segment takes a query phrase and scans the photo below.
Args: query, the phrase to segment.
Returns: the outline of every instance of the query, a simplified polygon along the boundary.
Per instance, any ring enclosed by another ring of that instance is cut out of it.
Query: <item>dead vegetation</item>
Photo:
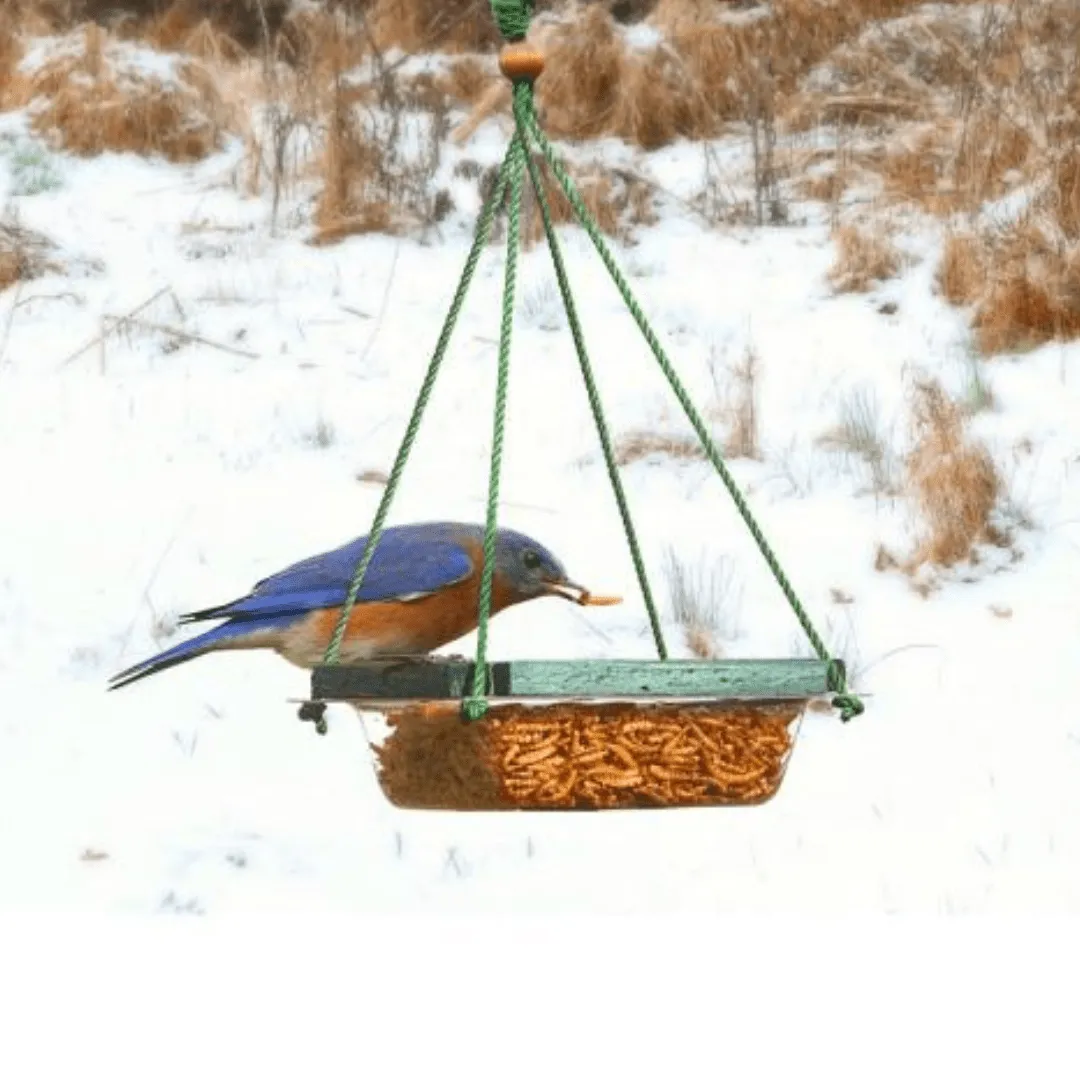
[[[653,188],[632,171],[607,165],[597,159],[583,164],[564,162],[564,167],[586,208],[602,233],[625,240],[629,239],[636,227],[653,223],[656,219]],[[555,226],[577,222],[576,213],[541,155],[536,153],[534,159],[552,222]],[[521,240],[524,249],[528,249],[543,241],[545,235],[542,211],[531,181],[527,175],[523,186]],[[497,168],[481,171],[478,182],[482,199],[492,191],[497,180]],[[503,232],[501,221],[493,233],[493,241],[501,241]]]
[[[1023,352],[1055,340],[1067,340],[1080,336],[1080,248],[1067,234],[1067,216],[1049,214],[1046,209],[1032,209],[1004,225],[948,235],[936,278],[942,295],[952,303],[972,307],[975,346],[984,357],[1006,352]]]
[[[694,656],[703,659],[717,659],[723,655],[723,641],[736,638],[739,631],[739,611],[742,600],[741,587],[730,558],[707,559],[703,557],[693,561],[680,555],[671,548],[665,552],[664,573],[668,588],[672,616],[682,630],[687,647]]]
[[[376,71],[371,99],[366,95],[358,102],[349,94],[342,71],[335,72],[320,169],[321,189],[315,205],[316,243],[328,243],[359,232],[393,231],[406,226],[426,227],[439,223],[453,207],[448,191],[434,185],[449,124],[447,111],[437,99],[428,103],[428,109],[417,109],[405,96],[394,71],[377,50],[370,55]]]
[[[29,106],[31,127],[53,146],[86,157],[107,151],[158,154],[174,162],[196,161],[220,147],[225,128],[224,107],[208,70],[198,61],[184,60],[166,64],[152,64],[135,49],[113,37],[93,22],[63,39],[39,62],[26,57],[5,84],[4,103],[7,107]]]
[[[740,360],[728,366],[722,378],[714,371],[713,375],[717,400],[709,410],[709,415],[721,422],[725,429],[723,450],[726,457],[760,460],[759,416],[757,407],[760,358],[755,348],[749,344],[745,349]],[[726,384],[727,393],[721,391],[721,383]]]
[[[713,220],[777,223],[786,220],[792,190],[832,205],[840,251],[832,282],[838,290],[864,290],[897,271],[896,253],[872,220],[855,227],[838,213],[848,191],[951,219],[938,280],[943,298],[970,307],[979,349],[989,355],[1080,335],[1080,59],[1080,7],[1071,0],[1008,0],[1003,4],[925,4],[912,0],[789,0],[733,5],[704,0],[562,1],[538,4],[531,37],[548,59],[536,89],[545,129],[554,137],[580,142],[613,135],[643,149],[738,132],[750,148],[746,198],[706,192],[693,205]],[[272,190],[275,222],[283,195],[317,185],[312,211],[318,242],[372,229],[429,228],[450,210],[447,193],[434,187],[442,133],[450,126],[462,142],[489,116],[508,114],[509,86],[496,70],[496,34],[488,0],[351,0],[297,5],[275,0],[11,0],[0,14],[0,107],[32,104],[34,126],[56,145],[83,154],[125,149],[190,162],[216,150],[231,130],[249,145],[242,183],[248,191]],[[584,196],[607,233],[623,236],[652,217],[653,190],[629,172],[588,165],[578,171]],[[1024,221],[1003,238],[974,216],[986,203],[1010,199],[1024,203]],[[45,63],[25,55],[36,34],[68,35]],[[812,133],[819,143],[806,152],[791,149],[795,132]],[[432,66],[403,64],[411,55],[449,53]],[[526,244],[542,235],[534,206],[526,219]],[[550,189],[556,221],[571,220],[560,192]],[[626,32],[637,21],[653,33]]]
[[[807,126],[827,117],[814,103],[875,99],[896,106],[848,116],[843,123],[874,127],[873,138],[828,170],[815,162],[823,176],[878,193],[885,201],[950,219],[937,277],[940,293],[947,301],[972,308],[976,345],[984,355],[1022,350],[1080,335],[1080,151],[1080,7],[1068,0],[1011,0],[1001,5],[935,5],[884,22],[867,24],[858,35],[838,47],[803,81],[799,109],[788,120]]]
[[[58,270],[59,266],[54,257],[55,245],[46,237],[22,225],[17,216],[9,213],[0,222],[0,292],[18,283],[35,279],[49,272]]]
[[[827,276],[836,293],[867,291],[875,285],[895,276],[901,265],[901,257],[884,227],[880,223],[870,226],[844,225],[837,228],[833,237],[837,252],[836,259]]]
[[[892,447],[892,440],[883,420],[877,399],[869,387],[859,386],[841,398],[838,422],[818,439],[818,445],[831,452],[839,454],[865,468],[869,475],[869,490],[876,496],[890,496],[898,493],[898,465]]]
[[[618,439],[615,449],[615,458],[618,465],[625,466],[656,456],[669,459],[685,461],[697,461],[705,459],[705,454],[699,440],[694,435],[667,434],[643,430],[634,430],[626,433]]]
[[[922,527],[920,541],[903,566],[911,574],[925,565],[949,568],[963,561],[976,561],[978,544],[1008,545],[1008,538],[993,520],[1003,493],[1003,481],[987,447],[969,432],[964,411],[950,399],[939,384],[925,380],[916,385],[913,406],[913,447],[905,462],[907,489],[916,507]]]

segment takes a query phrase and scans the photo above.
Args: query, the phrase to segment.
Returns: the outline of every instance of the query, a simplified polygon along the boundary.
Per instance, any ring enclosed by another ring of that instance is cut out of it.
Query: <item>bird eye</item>
[[[522,558],[523,565],[529,570],[535,570],[539,568],[541,564],[541,559],[537,552],[529,549],[523,553]]]

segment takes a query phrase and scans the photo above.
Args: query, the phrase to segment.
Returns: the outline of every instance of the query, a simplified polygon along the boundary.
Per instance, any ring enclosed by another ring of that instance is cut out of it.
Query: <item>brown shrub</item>
[[[729,373],[730,397],[724,405],[716,410],[724,422],[726,429],[724,452],[727,457],[760,460],[759,419],[757,409],[760,358],[753,346],[748,346],[740,362],[731,366]]]
[[[976,346],[983,355],[1025,351],[1054,340],[1066,340],[1080,336],[1080,248],[1063,238],[1061,206],[1047,205],[1043,211],[1033,207],[1009,225],[976,233],[955,233],[948,236],[936,280],[943,296],[953,304],[976,304],[973,320]],[[1051,188],[1051,204],[1056,196]]]
[[[53,32],[66,32],[86,22],[91,21],[129,37],[148,39],[162,48],[181,48],[186,36],[206,19],[217,32],[228,36],[247,51],[261,47],[267,33],[276,34],[290,10],[290,0],[114,0],[15,0],[8,5],[18,9],[21,15],[35,17]]]
[[[625,239],[631,235],[633,227],[654,222],[653,189],[633,173],[594,163],[588,166],[566,168],[587,210],[603,233]],[[536,160],[542,180],[543,191],[554,225],[575,223],[577,218],[569,201],[541,158],[537,156]],[[544,240],[543,216],[530,179],[527,175],[523,190],[522,243],[526,249]]]
[[[9,13],[0,12],[0,108],[8,95],[8,87],[22,57],[23,51],[15,17]]]
[[[106,151],[159,154],[176,163],[201,160],[221,146],[227,113],[207,69],[194,60],[177,63],[173,77],[166,80],[146,73],[127,61],[121,45],[93,22],[72,42],[72,50],[59,53],[34,71],[20,76],[12,90],[16,101],[30,104],[32,128],[54,145],[86,157]]]
[[[317,231],[315,242],[321,244],[335,242],[347,236],[371,231],[388,231],[393,223],[392,208],[384,193],[377,195],[372,191],[379,173],[381,149],[374,140],[365,137],[342,94],[339,81],[325,141],[321,167],[322,187],[316,202],[314,220]]]
[[[705,454],[700,442],[695,436],[666,434],[651,431],[635,430],[624,434],[616,441],[615,456],[618,465],[625,466],[653,456],[659,456],[683,461],[704,460]]]
[[[536,86],[546,128],[553,136],[584,140],[610,134],[651,150],[681,137],[698,139],[716,136],[728,121],[747,119],[767,83],[769,94],[781,99],[797,92],[799,79],[841,42],[855,34],[868,22],[917,6],[914,0],[781,0],[763,8],[759,19],[719,19],[716,4],[697,0],[659,0],[648,19],[664,36],[659,44],[638,48],[629,46],[608,3],[592,3],[575,7],[557,20],[535,25],[529,39],[546,54],[545,70]],[[509,92],[505,83],[494,83],[481,98],[475,113],[458,137],[465,138],[487,115],[508,110]]]
[[[17,217],[8,215],[0,223],[0,292],[18,282],[31,280],[59,268],[51,256],[55,246],[46,237],[22,226]]]
[[[991,525],[991,518],[1002,490],[999,474],[986,447],[966,431],[964,413],[935,382],[923,382],[916,385],[913,412],[915,445],[906,462],[909,490],[922,519],[923,536],[907,565],[909,572],[925,564],[948,567],[971,557],[975,545],[984,541],[1000,542],[1000,536]]]
[[[1080,241],[1080,149],[1075,145],[1064,147],[1050,171],[1050,185],[1054,217],[1063,234],[1071,241]],[[1080,90],[1078,90],[1077,101],[1080,106]]]
[[[494,67],[487,66],[477,57],[464,57],[453,62],[441,81],[444,90],[451,99],[472,105],[479,101],[490,88],[496,79],[503,80]]]
[[[451,51],[478,51],[491,48],[500,43],[501,38],[495,25],[488,0],[371,0],[366,13],[374,37],[380,48],[396,46],[408,52]]]
[[[875,282],[883,281],[895,276],[901,264],[900,255],[885,232],[878,228],[845,225],[837,228],[833,234],[837,250],[837,259],[827,275],[836,292],[861,292],[869,290]]]
[[[982,292],[986,279],[987,268],[985,263],[983,247],[975,236],[968,233],[950,232],[945,239],[941,260],[936,275],[937,286],[942,296],[950,303],[957,305],[967,305],[977,299]]]
[[[452,207],[448,193],[435,188],[434,177],[440,163],[441,147],[447,131],[446,112],[438,108],[442,98],[438,94],[425,104],[433,111],[416,113],[392,69],[384,69],[374,86],[374,100],[358,99],[351,95],[340,76],[335,80],[320,170],[322,187],[315,206],[316,244],[330,243],[357,233],[395,230],[406,225],[428,226],[441,220]]]
[[[987,200],[999,197],[1015,184],[1034,149],[1033,139],[1029,132],[1002,115],[999,108],[994,108],[992,103],[986,103],[960,126],[952,138],[955,148],[951,158],[950,181],[964,207],[977,207]]]
[[[1013,271],[990,287],[973,320],[977,346],[983,354],[1026,351],[1053,340],[1080,337],[1080,305],[1074,297],[1063,296],[1061,286],[1068,283],[1070,268],[1075,265],[1074,261],[1062,260],[1054,269],[1060,277],[1056,287],[1034,268],[1022,267]]]

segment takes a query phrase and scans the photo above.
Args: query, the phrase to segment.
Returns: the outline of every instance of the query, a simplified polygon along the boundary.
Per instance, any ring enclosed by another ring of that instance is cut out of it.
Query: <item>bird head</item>
[[[496,571],[504,584],[522,601],[543,596],[558,596],[582,605],[617,601],[612,598],[596,598],[584,587],[570,580],[561,562],[547,549],[531,538],[511,530],[500,529],[496,543]]]

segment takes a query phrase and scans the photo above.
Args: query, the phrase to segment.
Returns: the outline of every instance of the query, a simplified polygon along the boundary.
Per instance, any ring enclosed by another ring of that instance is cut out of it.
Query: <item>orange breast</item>
[[[476,628],[478,620],[480,574],[474,574],[471,578],[432,595],[408,602],[393,601],[358,603],[351,612],[343,640],[346,653],[351,644],[357,653],[365,652],[369,655],[427,653],[466,635]],[[313,647],[325,649],[340,617],[340,608],[317,611],[308,625]],[[504,587],[497,577],[493,586],[492,613],[498,612],[518,601],[517,597]]]

